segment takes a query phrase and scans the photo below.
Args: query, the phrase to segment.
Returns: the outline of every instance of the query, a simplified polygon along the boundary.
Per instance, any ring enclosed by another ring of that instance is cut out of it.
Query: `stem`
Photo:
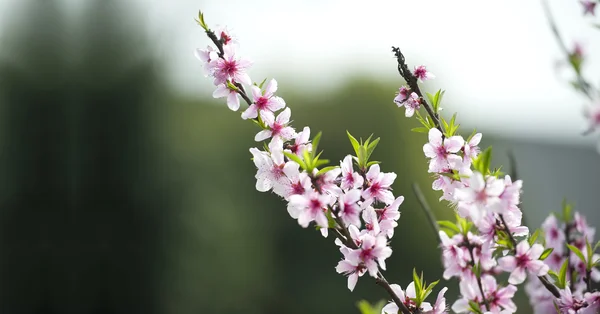
[[[591,274],[591,270],[586,270],[586,278],[585,278],[587,286],[587,290],[588,292],[592,292]]]
[[[414,192],[421,206],[421,207],[426,214],[427,217],[430,224],[436,233],[438,241],[441,245],[442,241],[440,235],[440,229],[438,225],[434,215],[419,186],[417,183],[413,183],[412,186]]]
[[[381,272],[380,273],[379,271],[378,276],[376,279],[376,283],[384,288],[392,298],[403,314],[413,314],[405,305],[399,298],[392,289],[391,287]]]
[[[484,303],[487,311],[491,310],[490,309],[489,303],[485,296],[482,285],[480,276],[478,273],[476,276],[478,286]],[[466,241],[467,247],[471,257],[471,261],[470,263],[471,267],[475,268],[473,249],[473,245],[472,247],[470,243],[467,238]]]
[[[354,249],[358,249],[358,247],[352,239],[348,230],[343,221],[338,217],[337,213],[330,209],[333,217],[339,226],[339,229],[334,228],[336,236],[348,247]],[[386,290],[398,307],[403,314],[413,314],[399,298],[395,293],[381,272],[380,270],[377,276],[375,279],[376,283],[381,286]]]
[[[559,31],[555,21],[548,4],[546,0],[542,0],[542,4],[546,17],[551,29],[554,36],[560,48],[567,58],[567,60],[570,60],[571,54],[565,44]],[[586,96],[591,100],[593,100],[593,97],[589,89],[590,85],[583,77],[580,72],[574,67],[570,61],[569,61],[576,75],[578,83],[581,89]]]
[[[439,115],[433,111],[432,107],[428,103],[426,99],[423,95],[419,87],[417,78],[414,75],[409,69],[405,61],[405,57],[400,50],[400,48],[392,47],[392,51],[394,52],[398,62],[398,70],[400,74],[406,81],[411,90],[417,94],[421,99],[421,103],[426,110],[433,121],[436,127],[440,132],[444,133],[442,129],[440,124]]]

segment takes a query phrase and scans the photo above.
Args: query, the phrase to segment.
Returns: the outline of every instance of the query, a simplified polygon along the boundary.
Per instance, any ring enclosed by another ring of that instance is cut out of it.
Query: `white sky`
[[[424,87],[432,93],[439,88],[446,89],[445,101],[453,105],[448,111],[458,111],[461,122],[482,131],[501,132],[510,136],[544,138],[551,141],[587,143],[591,147],[596,140],[594,136],[583,139],[580,135],[584,122],[581,112],[586,99],[573,92],[564,79],[572,73],[563,70],[560,78],[553,65],[562,56],[546,22],[540,0],[467,1],[391,0],[354,1],[350,0],[204,0],[130,0],[141,4],[135,11],[147,24],[149,34],[158,49],[158,57],[167,62],[169,80],[174,87],[188,94],[207,97],[212,90],[211,81],[201,76],[201,63],[193,57],[195,47],[205,47],[209,41],[194,21],[198,10],[203,9],[208,26],[227,25],[241,43],[241,54],[256,62],[250,73],[257,82],[265,77],[285,78],[288,82],[297,78],[297,87],[310,91],[324,91],[357,72],[382,79],[400,82],[390,50],[391,45],[401,46],[411,67],[423,63],[438,77]],[[556,19],[569,47],[574,39],[581,41],[591,57],[586,65],[589,79],[597,85],[600,80],[600,50],[599,31],[589,26],[595,18],[583,17],[578,0],[549,0]],[[64,0],[71,3],[80,2],[76,0]]]

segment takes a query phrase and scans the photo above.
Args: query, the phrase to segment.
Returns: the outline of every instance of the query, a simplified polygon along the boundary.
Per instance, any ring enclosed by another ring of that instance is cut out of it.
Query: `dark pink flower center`
[[[417,78],[421,78],[421,79],[425,77],[426,73],[426,71],[424,67],[419,67],[415,70],[414,74]]]
[[[300,195],[304,194],[305,190],[301,183],[299,182],[295,183],[294,183],[291,185],[292,189],[292,194],[299,195]]]
[[[274,123],[272,127],[271,126],[272,135],[274,136],[279,134],[283,128],[283,125],[282,125],[278,123]]]
[[[222,68],[222,72],[223,72],[230,76],[234,76],[238,71],[238,66],[236,61],[235,60],[229,61],[225,60]]]
[[[559,230],[558,232],[557,228],[552,228],[550,231],[550,236],[551,238],[556,240],[557,238],[558,240],[559,234]]]
[[[438,158],[445,159],[447,158],[448,153],[446,149],[443,145],[441,145],[436,148],[436,153],[438,157]]]
[[[263,110],[267,108],[268,102],[268,98],[261,96],[255,103],[257,107],[259,110]]]
[[[317,199],[311,199],[310,204],[310,208],[314,211],[320,210],[322,207],[322,206],[321,202]]]
[[[226,34],[225,32],[221,32],[221,39],[226,46],[231,40],[231,37]]]
[[[476,201],[480,203],[485,203],[487,201],[487,197],[488,197],[486,193],[485,194],[485,189],[481,190],[483,191],[476,192]]]
[[[379,193],[379,192],[382,188],[379,182],[374,182],[370,187],[370,191],[372,195],[375,195]]]
[[[361,250],[360,257],[363,260],[368,260],[373,258],[373,252],[372,248],[367,248],[369,249],[365,249]]]
[[[526,267],[527,265],[531,260],[528,255],[524,254],[516,257],[517,267]]]

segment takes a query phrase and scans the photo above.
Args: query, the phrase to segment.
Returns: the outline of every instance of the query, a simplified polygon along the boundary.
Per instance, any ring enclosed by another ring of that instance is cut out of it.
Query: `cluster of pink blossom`
[[[272,191],[287,201],[287,211],[304,229],[313,222],[325,238],[332,231],[336,236],[335,242],[343,256],[336,268],[337,272],[348,276],[348,289],[353,290],[359,278],[366,273],[387,285],[379,270],[386,270],[386,259],[393,254],[389,244],[400,216],[399,207],[404,200],[404,196],[394,197],[391,187],[397,174],[381,172],[378,162],[368,160],[379,140],[360,142],[348,134],[357,155],[347,155],[338,166],[321,167],[328,163],[321,159],[317,149],[320,133],[310,141],[310,128],[306,127],[298,133],[289,125],[291,112],[282,98],[276,95],[278,84],[273,78],[266,85],[253,83],[247,72],[252,63],[236,55],[237,43],[226,29],[209,30],[200,14],[199,22],[215,45],[195,51],[197,57],[202,63],[207,76],[213,77],[216,89],[212,95],[216,98],[226,97],[228,107],[235,112],[240,108],[240,97],[250,106],[240,115],[242,119],[252,120],[261,128],[254,138],[258,142],[267,141],[264,150],[255,147],[250,149],[256,168],[256,190],[263,192]],[[446,313],[446,308],[443,289],[434,305],[409,298],[414,289],[403,292],[397,285],[392,285],[393,290],[411,312],[439,314]],[[251,96],[246,93],[247,89],[251,90]]]
[[[428,142],[422,148],[428,160],[428,171],[434,178],[432,189],[443,192],[439,200],[447,200],[456,212],[456,222],[441,221],[439,235],[441,244],[445,279],[459,278],[461,297],[451,307],[455,313],[504,314],[517,312],[513,299],[518,287],[530,276],[526,287],[537,313],[597,313],[600,309],[600,293],[592,291],[591,282],[600,280],[600,272],[596,269],[600,256],[594,253],[598,245],[591,247],[594,231],[577,212],[571,222],[567,213],[562,224],[552,215],[543,225],[547,249],[537,240],[539,231],[530,236],[528,227],[522,225],[522,213],[519,207],[522,182],[490,168],[491,150],[482,151],[479,147],[482,135],[475,132],[466,139],[457,134],[456,114],[449,122],[439,116],[442,92],[427,95],[431,105],[423,97],[417,83],[435,77],[422,65],[409,70],[399,49],[394,48],[399,64],[399,71],[409,85],[401,87],[394,101],[399,107],[405,107],[407,117],[415,116],[425,126],[414,130],[428,134]],[[388,291],[393,300],[383,308],[382,313],[413,313],[436,314],[447,313],[445,294],[446,288],[441,289],[434,304],[424,301],[438,282],[428,285],[414,273],[412,282],[404,291],[397,285],[388,283],[381,273],[392,253],[389,243],[398,224],[403,196],[394,196],[391,187],[396,178],[396,173],[381,172],[379,162],[368,160],[380,139],[357,140],[348,133],[355,154],[346,156],[337,166],[328,166],[318,150],[320,133],[310,139],[310,130],[307,126],[299,133],[290,125],[291,111],[282,98],[276,95],[278,86],[274,79],[257,84],[253,82],[247,72],[252,63],[236,55],[238,43],[225,27],[214,32],[208,28],[201,13],[198,21],[214,44],[195,53],[202,62],[205,74],[213,78],[216,89],[212,95],[216,98],[226,97],[227,106],[234,111],[240,110],[240,98],[249,106],[241,114],[241,119],[253,121],[260,129],[253,139],[264,144],[262,149],[254,147],[250,149],[256,169],[256,190],[263,192],[271,191],[287,201],[287,212],[305,229],[313,223],[325,238],[332,232],[343,257],[334,269],[348,278],[348,289],[353,290],[361,276],[367,273]],[[507,283],[499,282],[496,278],[504,272],[509,274]],[[420,112],[421,107],[427,111],[428,116],[423,117]]]
[[[536,242],[537,235],[529,236],[529,228],[521,225],[522,213],[519,208],[522,180],[513,181],[509,175],[502,177],[499,170],[489,171],[491,149],[482,153],[478,146],[482,135],[474,132],[467,140],[456,134],[455,115],[449,123],[438,115],[441,90],[436,96],[428,94],[432,107],[421,97],[416,81],[432,77],[422,66],[409,73],[399,50],[395,50],[400,64],[400,72],[410,86],[401,86],[394,102],[399,106],[405,106],[408,118],[416,113],[419,120],[426,128],[418,128],[413,131],[428,133],[429,141],[423,147],[423,152],[429,160],[428,172],[435,176],[432,188],[443,193],[440,200],[447,200],[457,211],[457,224],[448,221],[440,222],[443,230],[439,231],[442,252],[445,280],[456,276],[460,281],[460,290],[462,297],[453,304],[452,310],[457,313],[514,313],[518,309],[512,299],[517,291],[517,285],[522,284],[529,275],[535,278],[530,280],[526,289],[532,294],[532,301],[537,313],[556,313],[556,305],[562,313],[595,313],[600,307],[600,293],[590,291],[589,280],[600,281],[600,273],[589,260],[597,261],[600,257],[591,252],[587,261],[582,259],[592,248],[587,243],[593,241],[593,231],[579,214],[575,214],[575,220],[566,227],[558,225],[553,215],[544,224],[548,249]],[[572,286],[578,289],[572,294],[568,286],[560,290],[546,277],[551,269],[557,272],[565,259],[570,256],[569,265],[580,274],[588,274],[572,281]],[[499,284],[495,278],[503,272],[509,272],[508,285]],[[424,106],[430,116],[424,119],[419,113],[420,106]],[[566,244],[574,246],[580,250],[581,257],[567,248]]]
[[[561,294],[561,298],[557,303],[558,307],[565,313],[598,313],[600,309],[600,292],[592,292],[589,283],[600,281],[600,272],[596,267],[588,268],[587,260],[589,247],[585,244],[593,241],[595,229],[589,226],[584,217],[576,211],[572,220],[569,216],[559,218],[555,215],[550,215],[541,226],[544,233],[546,246],[553,249],[552,253],[544,261],[551,271],[558,274],[564,265],[566,271],[565,275],[568,282]],[[530,298],[530,302],[536,314],[550,313],[555,309],[554,297],[540,285],[539,281],[529,280],[526,285],[525,289]],[[600,260],[600,255],[591,252],[590,257],[595,261]],[[569,248],[569,245],[578,249],[574,251]],[[577,250],[584,256],[578,255]]]

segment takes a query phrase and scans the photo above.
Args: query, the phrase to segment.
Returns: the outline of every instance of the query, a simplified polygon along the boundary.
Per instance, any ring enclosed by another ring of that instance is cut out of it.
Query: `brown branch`
[[[416,182],[412,184],[413,191],[417,198],[421,206],[427,217],[430,224],[436,233],[437,238],[440,244],[443,244],[440,235],[440,229],[434,214],[419,186]]]
[[[397,59],[398,65],[398,70],[400,74],[406,81],[410,89],[418,95],[421,99],[421,103],[426,110],[433,121],[436,127],[440,132],[444,133],[440,124],[439,115],[433,111],[432,107],[427,101],[420,89],[418,83],[418,81],[414,74],[410,71],[406,63],[405,58],[400,49],[396,47],[392,47],[392,51],[394,52]]]

